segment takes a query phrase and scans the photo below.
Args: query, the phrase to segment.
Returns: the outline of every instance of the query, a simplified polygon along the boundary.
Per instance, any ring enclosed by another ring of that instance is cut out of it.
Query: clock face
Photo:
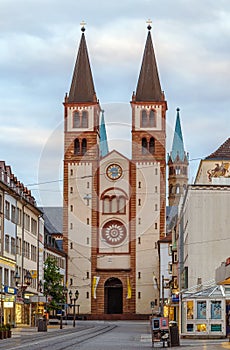
[[[122,174],[122,168],[117,164],[112,164],[107,167],[106,173],[109,178],[113,180],[116,180],[120,178]]]

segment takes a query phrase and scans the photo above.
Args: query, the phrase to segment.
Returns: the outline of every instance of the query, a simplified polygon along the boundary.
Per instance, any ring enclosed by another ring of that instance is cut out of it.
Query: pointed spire
[[[148,29],[148,33],[144,52],[141,69],[138,81],[136,92],[136,101],[154,101],[159,102],[164,100],[163,94],[160,83],[155,55],[152,41],[151,32],[150,33],[151,28],[150,23],[147,28]]]
[[[84,24],[81,29],[82,33],[80,44],[74,70],[73,75],[71,86],[69,94],[68,102],[72,103],[77,102],[95,102],[97,101],[92,74],[89,60],[87,47],[84,33],[85,29]]]
[[[109,152],[108,145],[106,129],[104,118],[104,110],[102,110],[102,114],[100,126],[100,154],[102,157],[106,156]]]
[[[181,161],[184,161],[186,154],[184,148],[183,138],[182,133],[179,113],[180,109],[178,108],[177,107],[177,112],[176,123],[175,128],[173,141],[171,154],[171,158],[174,163],[175,159],[176,161],[177,155]]]

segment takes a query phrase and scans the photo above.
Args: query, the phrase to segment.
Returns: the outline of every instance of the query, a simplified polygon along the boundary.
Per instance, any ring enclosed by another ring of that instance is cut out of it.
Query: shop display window
[[[197,319],[206,319],[206,301],[197,301]]]

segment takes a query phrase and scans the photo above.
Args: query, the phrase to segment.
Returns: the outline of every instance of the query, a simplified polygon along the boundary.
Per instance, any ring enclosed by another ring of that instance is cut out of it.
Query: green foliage
[[[63,293],[63,278],[61,274],[60,275],[60,270],[56,263],[55,259],[51,257],[48,257],[45,262],[44,265],[44,293],[47,297],[51,297],[52,299],[47,305],[47,309],[49,310],[53,310],[62,309],[61,304],[65,304],[65,297]]]
[[[11,330],[11,324],[7,323],[5,326],[6,331],[7,330]]]

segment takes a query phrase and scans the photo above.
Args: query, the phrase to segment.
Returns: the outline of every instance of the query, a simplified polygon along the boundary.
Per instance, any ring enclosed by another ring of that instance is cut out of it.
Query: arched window
[[[176,186],[176,194],[180,194],[180,187],[178,183]]]
[[[150,138],[149,147],[149,152],[152,154],[154,154],[155,150],[155,141],[153,137]]]
[[[146,110],[142,110],[141,115],[141,126],[143,127],[147,127],[148,125],[148,121],[147,114]]]
[[[74,144],[74,153],[75,155],[79,155],[80,153],[80,144],[79,139],[75,139]]]
[[[156,127],[156,112],[153,110],[151,110],[149,116],[149,126],[152,127]]]
[[[169,194],[172,194],[173,192],[173,187],[172,183],[169,187]]]
[[[80,120],[80,115],[78,111],[75,111],[73,114],[73,128],[80,128],[80,123],[81,125]]]
[[[87,140],[84,138],[82,141],[82,155],[84,155],[87,151]]]
[[[88,112],[87,111],[83,111],[82,114],[82,126],[83,128],[87,128],[88,126]]]
[[[175,168],[176,172],[176,175],[180,175],[181,173],[181,171],[180,166],[176,166],[176,170]]]
[[[142,154],[147,154],[147,139],[146,138],[142,138]]]

